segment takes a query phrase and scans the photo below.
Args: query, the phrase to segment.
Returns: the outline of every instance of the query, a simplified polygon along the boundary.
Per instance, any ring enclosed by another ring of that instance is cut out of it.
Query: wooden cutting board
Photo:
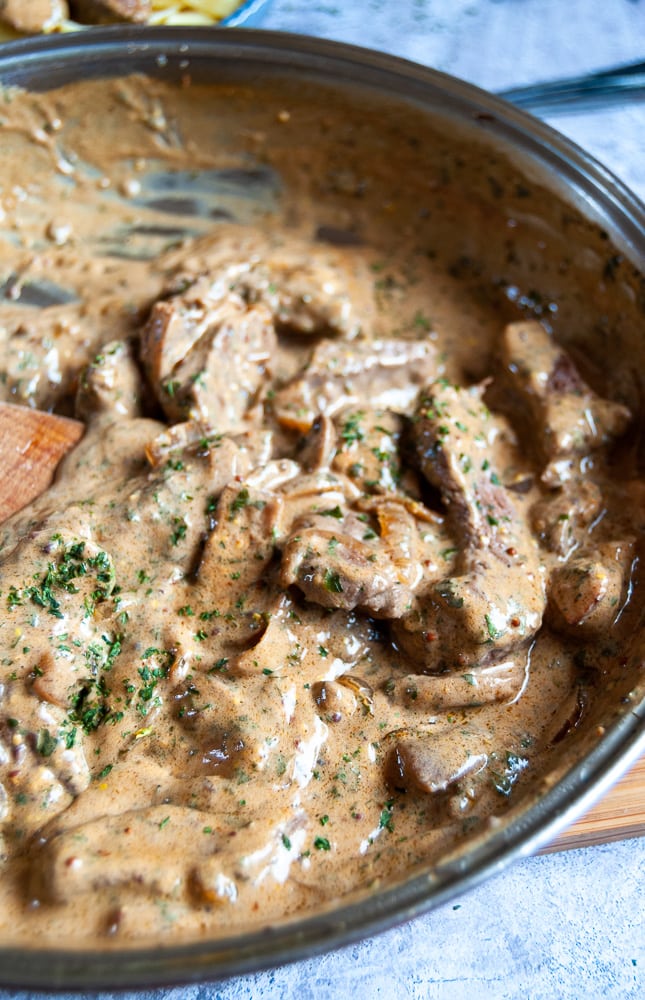
[[[632,837],[645,835],[645,756],[640,758],[628,773],[588,812],[569,828],[565,830],[549,845],[541,853],[587,846]]]

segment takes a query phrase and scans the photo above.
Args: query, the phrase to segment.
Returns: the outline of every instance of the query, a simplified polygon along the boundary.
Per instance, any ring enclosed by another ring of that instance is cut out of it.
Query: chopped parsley
[[[239,491],[234,499],[229,505],[229,520],[233,520],[238,512],[249,504],[250,497],[248,488],[244,487]]]
[[[327,569],[325,572],[323,581],[325,589],[329,592],[334,593],[343,593],[343,588],[342,583],[338,572]]]
[[[359,411],[349,416],[343,425],[341,432],[341,437],[346,444],[352,444],[355,442],[364,440],[364,433],[360,426],[360,422],[364,415],[363,411]]]
[[[387,829],[389,832],[393,832],[394,828],[392,813],[393,812],[394,800],[390,800],[385,803],[379,818],[379,829]]]
[[[502,637],[504,633],[504,630],[501,630],[496,627],[493,622],[490,615],[486,613],[485,620],[487,632],[491,640],[494,640]]]
[[[338,504],[334,507],[326,510],[319,511],[322,516],[334,517],[339,520],[343,519],[343,512]]]
[[[186,521],[183,517],[175,516],[172,521],[173,526],[173,530],[171,534],[171,545],[176,546],[186,535],[188,526]]]
[[[58,739],[52,735],[47,728],[39,730],[36,741],[36,749],[41,756],[48,757],[52,755],[58,745]]]

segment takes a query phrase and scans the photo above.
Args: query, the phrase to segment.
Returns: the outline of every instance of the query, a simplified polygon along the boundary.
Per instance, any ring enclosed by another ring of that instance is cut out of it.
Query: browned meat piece
[[[568,556],[583,540],[588,530],[602,510],[602,497],[599,489],[593,482],[583,479],[566,483],[558,490],[536,502],[531,509],[531,523],[543,547],[564,557]]]
[[[119,815],[103,815],[51,836],[34,846],[30,858],[31,890],[37,898],[59,903],[67,903],[88,892],[127,886],[140,892],[152,893],[157,900],[181,898],[194,893],[201,901],[220,906],[237,903],[247,906],[275,888],[275,880],[265,878],[275,865],[277,880],[281,866],[290,860],[286,843],[293,847],[294,857],[303,846],[306,824],[303,812],[274,793],[274,801],[265,805],[261,819],[251,810],[245,824],[244,850],[236,835],[242,825],[239,816],[221,809],[214,813],[168,803],[124,811]],[[188,843],[194,845],[190,852],[185,851]]]
[[[446,673],[433,675],[413,674],[390,680],[386,687],[388,695],[396,702],[423,713],[473,707],[494,702],[513,702],[522,692],[528,678],[530,656],[528,648],[524,646],[511,654],[507,659],[463,673]]]
[[[378,617],[399,618],[410,605],[412,592],[405,580],[405,571],[396,565],[374,531],[352,514],[344,516],[339,509],[340,518],[315,515],[296,522],[294,530],[283,551],[280,579],[283,586],[297,585],[307,599],[325,607],[349,609],[360,608]]]
[[[400,737],[390,755],[387,765],[389,781],[396,788],[412,789],[432,794],[443,792],[466,776],[474,774],[486,767],[488,758],[486,753],[481,752],[481,740],[455,739],[455,733],[422,736],[415,737]],[[471,750],[468,746],[470,742],[478,744],[476,751]]]
[[[369,332],[374,311],[373,282],[362,257],[350,248],[317,246],[291,239],[288,247],[282,246],[280,236],[269,236],[247,229],[218,227],[216,237],[209,236],[195,243],[192,255],[187,256],[184,248],[177,256],[177,269],[172,285],[179,290],[198,279],[209,280],[212,299],[223,299],[233,292],[247,302],[260,302],[266,305],[278,327],[306,335],[336,335],[350,339],[362,331]]]
[[[32,875],[39,895],[54,901],[63,902],[94,888],[124,884],[135,884],[151,887],[159,896],[170,895],[186,873],[166,863],[169,844],[177,838],[197,837],[205,824],[213,821],[212,817],[196,811],[167,804],[131,811],[115,816],[103,816],[52,836],[34,855]],[[211,847],[202,835],[200,843],[205,851]],[[146,851],[141,853],[140,844],[146,842]]]
[[[399,452],[399,442],[404,422],[399,415],[385,410],[365,409],[354,412],[348,410],[337,418],[338,434],[338,447],[331,467],[353,479],[362,490],[381,494],[397,490],[401,477],[401,464]]]
[[[584,382],[568,354],[549,335],[538,321],[512,323],[505,328],[502,344],[502,360],[506,370],[506,377],[532,417],[531,439],[537,434],[537,443],[544,466],[542,480],[550,486],[560,485],[575,475],[579,459],[607,443],[624,432],[631,418],[629,410],[623,405],[601,398]]]
[[[128,342],[117,341],[107,344],[91,363],[81,374],[75,402],[76,414],[81,419],[91,419],[106,416],[110,419],[125,418],[133,418],[141,415],[142,392],[141,377]]]
[[[253,403],[255,395],[266,374],[266,366],[275,348],[275,335],[269,311],[263,305],[247,306],[234,295],[223,302],[210,301],[206,282],[197,283],[182,295],[155,304],[141,336],[142,353],[151,382],[162,406],[171,419],[201,419],[221,434],[242,429],[244,415]]]
[[[219,498],[215,515],[216,527],[208,537],[197,574],[199,588],[207,602],[211,593],[222,592],[223,582],[227,581],[223,591],[226,596],[226,611],[235,607],[242,594],[248,598],[249,589],[258,582],[273,554],[275,545],[273,527],[276,520],[280,501],[271,493],[250,489],[246,484],[234,482],[224,488]]]
[[[422,473],[440,491],[446,505],[455,537],[461,539],[453,574],[421,590],[412,610],[395,628],[396,637],[406,652],[427,672],[458,671],[504,658],[531,638],[540,627],[545,604],[544,584],[537,545],[529,526],[522,498],[503,486],[504,475],[515,475],[517,456],[506,422],[492,415],[481,401],[482,388],[459,389],[442,380],[434,385],[422,401],[413,423],[413,435]]]
[[[214,292],[212,283],[207,277],[183,284],[172,296],[157,301],[152,308],[149,318],[141,334],[141,352],[152,383],[156,386],[168,379],[190,350],[212,326],[216,326],[230,311],[234,312],[243,310],[243,302],[238,296],[224,297],[219,290]]]
[[[283,426],[303,432],[309,431],[317,415],[333,416],[350,407],[370,407],[406,411],[414,402],[421,386],[435,376],[437,367],[434,348],[430,341],[406,341],[394,340],[343,342],[324,340],[316,347],[306,368],[291,382],[275,394],[274,409],[278,420]],[[340,434],[347,443],[361,431],[345,425]]]
[[[582,555],[555,569],[549,584],[549,623],[558,630],[575,635],[606,635],[620,615],[633,560],[633,541],[606,543],[591,555]]]
[[[260,430],[251,426],[247,431],[228,437],[213,431],[207,423],[198,420],[174,424],[153,437],[146,445],[146,457],[153,469],[171,461],[180,461],[183,453],[204,458],[210,455],[218,459],[236,452],[244,456],[243,462],[230,465],[230,480],[248,471],[250,467],[265,467],[269,460],[272,448],[272,434],[270,430]]]
[[[93,24],[105,24],[125,22],[145,23],[151,13],[152,9],[150,0],[70,0],[70,7],[73,17],[82,23]]]
[[[0,18],[18,31],[26,33],[37,33],[52,28],[62,20],[69,16],[69,9],[65,0],[0,0]]]

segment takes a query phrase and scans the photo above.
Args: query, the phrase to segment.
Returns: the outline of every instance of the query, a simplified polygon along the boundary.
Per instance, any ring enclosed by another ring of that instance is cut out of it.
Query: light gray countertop
[[[462,997],[498,1000],[597,1000],[625,1000],[645,996],[645,838],[526,859],[458,900],[398,928],[345,949],[263,973],[196,987],[119,995],[128,1000],[323,1000],[327,998],[455,1000]],[[645,0],[397,0],[363,0],[349,4],[334,0],[276,0],[264,23],[264,27],[318,35],[392,52],[453,74],[492,90],[604,68],[618,63],[645,58]],[[645,199],[645,102],[589,115],[560,115],[550,123],[591,152]],[[0,991],[0,1000],[27,1000],[24,992]]]

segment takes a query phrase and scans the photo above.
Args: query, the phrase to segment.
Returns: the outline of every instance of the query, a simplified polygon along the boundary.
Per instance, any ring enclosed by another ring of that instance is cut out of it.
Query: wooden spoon
[[[78,421],[17,405],[0,402],[0,523],[38,497],[51,483],[57,466],[66,453],[79,441],[84,432],[84,424]]]

